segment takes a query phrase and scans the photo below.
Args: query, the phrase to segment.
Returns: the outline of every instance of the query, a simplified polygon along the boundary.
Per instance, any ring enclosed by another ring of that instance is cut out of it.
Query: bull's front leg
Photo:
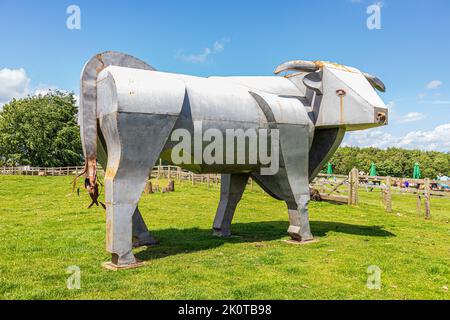
[[[253,174],[254,179],[272,196],[279,200],[283,200],[287,203],[289,218],[289,224],[288,233],[295,242],[304,243],[313,240],[313,235],[311,234],[308,214],[309,190],[308,181],[298,175],[298,171],[299,166],[295,166],[289,176],[287,168],[280,168],[279,172],[273,176],[262,176],[258,174]]]
[[[285,167],[285,173],[287,178],[284,182],[285,187],[290,189],[290,196],[285,199],[288,207],[289,219],[290,224],[288,233],[293,240],[301,242],[309,242],[313,240],[313,236],[310,229],[308,206],[310,201],[309,182],[309,172],[308,168],[309,160],[309,148],[310,134],[308,127],[299,125],[279,125],[280,133],[281,153]]]
[[[293,240],[301,242],[308,242],[313,240],[313,236],[310,229],[309,217],[308,208],[308,204],[310,200],[309,195],[301,195],[296,198],[295,202],[287,202],[288,207],[289,219],[290,225],[288,229],[288,233]]]

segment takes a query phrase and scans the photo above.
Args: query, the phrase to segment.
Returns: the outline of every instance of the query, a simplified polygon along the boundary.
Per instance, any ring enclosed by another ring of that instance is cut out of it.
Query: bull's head
[[[388,110],[376,91],[385,92],[385,85],[376,77],[353,68],[329,62],[315,61],[315,62],[297,60],[284,63],[276,68],[275,73],[278,74],[284,71],[293,71],[297,72],[287,76],[298,86],[305,91],[305,95],[311,105],[315,120],[316,127],[344,127],[348,130],[357,130],[385,125],[388,121]]]

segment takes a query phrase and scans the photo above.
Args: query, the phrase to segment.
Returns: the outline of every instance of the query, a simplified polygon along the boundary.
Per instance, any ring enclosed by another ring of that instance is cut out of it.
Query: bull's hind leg
[[[139,247],[149,245],[149,246],[159,244],[150,233],[140,212],[138,207],[136,207],[132,219],[132,229],[133,247]],[[107,169],[107,153],[106,144],[102,135],[101,130],[98,130],[99,136],[97,143],[97,158],[103,169]]]
[[[226,237],[231,235],[231,223],[238,203],[241,199],[249,178],[248,174],[223,174],[221,178],[221,195],[219,204],[214,221],[213,228],[213,233],[215,236]]]
[[[133,247],[149,246],[153,246],[158,244],[158,243],[149,231],[141,214],[137,206],[132,218],[132,236],[134,240],[133,243]]]
[[[108,160],[105,177],[105,192],[107,212],[106,243],[107,250],[112,254],[112,261],[111,265],[115,268],[120,268],[136,266],[137,262],[132,252],[133,218],[137,205],[145,186],[146,180],[151,169],[155,164],[166,142],[176,120],[174,116],[156,115],[133,113],[114,113],[103,116],[101,123],[101,129],[106,142],[108,153]]]

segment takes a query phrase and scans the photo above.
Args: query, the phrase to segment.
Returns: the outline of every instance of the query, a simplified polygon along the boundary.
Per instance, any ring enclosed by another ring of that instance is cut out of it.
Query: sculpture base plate
[[[288,244],[295,245],[305,245],[319,242],[319,239],[313,238],[315,239],[304,241],[299,241],[291,239],[287,240],[281,240],[284,242]]]
[[[108,270],[114,271],[123,270],[133,269],[142,267],[146,264],[145,263],[144,261],[138,261],[135,263],[127,265],[117,265],[109,261],[110,262],[106,262],[102,263],[102,267]]]

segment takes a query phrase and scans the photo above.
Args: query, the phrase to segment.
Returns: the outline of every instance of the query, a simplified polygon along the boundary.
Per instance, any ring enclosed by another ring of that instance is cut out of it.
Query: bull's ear
[[[381,92],[385,92],[386,90],[385,84],[377,77],[367,73],[363,73],[363,74],[372,86],[373,87],[376,89]]]
[[[319,72],[313,72],[308,74],[303,78],[303,82],[306,87],[321,95],[323,94],[323,89],[322,82],[323,72],[321,71]]]

